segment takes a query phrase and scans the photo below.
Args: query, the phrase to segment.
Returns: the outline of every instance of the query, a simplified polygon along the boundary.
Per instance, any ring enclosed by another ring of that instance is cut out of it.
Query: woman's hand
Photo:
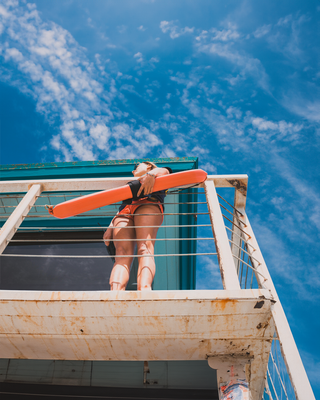
[[[152,193],[153,191],[153,187],[155,182],[155,178],[161,176],[168,175],[169,173],[168,169],[164,168],[155,168],[145,175],[139,179],[141,184],[141,186],[137,194],[139,197],[143,190],[144,191],[144,195],[148,195]]]
[[[144,195],[147,195],[152,193],[155,180],[155,176],[150,174],[151,175],[147,174],[140,179],[141,186],[137,194],[138,198],[142,192],[143,190]]]

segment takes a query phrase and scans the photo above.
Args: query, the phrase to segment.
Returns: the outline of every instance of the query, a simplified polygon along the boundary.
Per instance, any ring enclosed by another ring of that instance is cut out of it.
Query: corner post
[[[223,284],[225,290],[239,290],[240,287],[234,263],[232,254],[221,211],[215,187],[214,182],[208,180],[203,183],[205,191],[212,228],[218,257],[220,270]]]

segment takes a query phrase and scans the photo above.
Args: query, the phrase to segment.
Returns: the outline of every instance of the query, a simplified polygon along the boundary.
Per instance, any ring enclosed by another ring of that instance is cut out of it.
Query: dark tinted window
[[[89,290],[109,290],[109,279],[113,263],[110,258],[65,258],[37,257],[0,257],[0,270],[1,274],[0,289],[5,290],[52,290],[56,291]],[[21,242],[11,242],[3,254],[29,255],[82,255],[87,256],[108,255],[104,244],[101,240],[104,232],[57,232],[17,233],[12,240],[21,240]],[[80,242],[64,241],[69,239],[78,240],[85,240]],[[33,240],[29,242],[23,240]]]

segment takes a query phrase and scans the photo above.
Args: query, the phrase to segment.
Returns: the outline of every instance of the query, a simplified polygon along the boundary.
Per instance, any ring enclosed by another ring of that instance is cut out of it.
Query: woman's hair
[[[148,165],[151,166],[151,170],[155,169],[156,168],[157,168],[156,164],[152,163],[154,162],[147,161],[143,161],[143,163]]]

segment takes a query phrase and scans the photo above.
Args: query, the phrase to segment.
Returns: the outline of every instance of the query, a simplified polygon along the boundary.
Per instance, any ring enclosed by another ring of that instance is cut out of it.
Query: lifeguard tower
[[[98,191],[121,186],[132,178],[131,172],[135,163],[143,160],[118,160],[112,161],[2,166],[1,171],[0,215],[2,226],[0,240],[1,279],[0,284],[0,393],[19,398],[33,394],[39,398],[116,398],[221,399],[228,399],[232,391],[235,399],[282,399],[313,400],[314,396],[278,296],[246,214],[247,175],[212,175],[200,186],[169,190],[165,205],[165,218],[157,236],[156,255],[157,272],[152,292],[137,292],[136,287],[136,262],[133,263],[130,281],[126,292],[110,292],[108,282],[112,261],[106,250],[101,236],[117,210],[117,205],[108,206],[65,220],[58,220],[46,213],[45,204],[54,205],[71,198]],[[197,158],[168,158],[164,159],[147,159],[161,166],[169,166],[176,172],[197,168]],[[196,267],[209,272],[207,290],[198,290],[196,284]],[[211,288],[210,273],[218,278]],[[242,387],[242,394],[233,390],[237,385]]]

